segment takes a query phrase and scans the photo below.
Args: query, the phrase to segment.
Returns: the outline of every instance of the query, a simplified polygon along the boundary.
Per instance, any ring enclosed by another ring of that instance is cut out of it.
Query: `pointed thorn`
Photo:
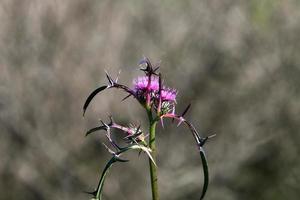
[[[173,105],[172,114],[175,115],[175,105]],[[176,102],[175,101],[175,103],[176,103]]]
[[[164,128],[164,122],[162,117],[160,120],[160,121],[163,128]]]
[[[141,125],[139,125],[137,129],[135,134],[138,134],[140,130]]]
[[[114,82],[112,78],[108,75],[107,71],[105,71],[106,75],[107,78],[110,84],[110,86],[113,86],[114,84]]]
[[[212,134],[214,135],[211,135],[201,139],[200,140],[199,146],[201,147],[205,145],[204,144],[208,141],[207,140],[212,138],[216,136],[216,134]]]
[[[102,124],[104,126],[108,126],[101,120],[103,119],[99,119],[99,120]]]
[[[122,159],[118,157],[115,157],[115,160],[119,162],[128,162],[130,161],[126,159]]]
[[[162,86],[162,82],[161,73],[159,73],[158,77],[159,75],[159,94],[161,94]]]
[[[93,195],[95,198],[97,194],[97,190],[92,192],[84,191],[83,190],[84,193],[92,195]]]
[[[153,71],[154,74],[160,67],[158,65]]]
[[[147,70],[149,65],[148,64],[147,59],[144,55],[143,58],[138,64],[138,65],[141,69],[142,71],[146,71]]]
[[[113,125],[114,124],[114,120],[112,116],[110,115],[109,117],[110,121],[110,125]]]
[[[180,118],[179,123],[178,121],[177,127],[179,127],[182,123],[184,120],[183,118]]]
[[[110,149],[105,143],[102,143],[106,149],[110,154],[115,155],[115,152]]]
[[[133,94],[130,94],[126,96],[120,101],[124,101],[132,95]]]
[[[208,136],[208,139],[215,137],[216,137],[217,134],[213,134],[213,135]]]
[[[142,152],[142,150],[139,150],[138,156],[140,156]]]
[[[181,117],[182,117],[187,113],[191,106],[191,102],[186,108],[181,115]]]
[[[115,83],[117,83],[121,72],[121,70],[119,70],[118,75],[116,78]]]

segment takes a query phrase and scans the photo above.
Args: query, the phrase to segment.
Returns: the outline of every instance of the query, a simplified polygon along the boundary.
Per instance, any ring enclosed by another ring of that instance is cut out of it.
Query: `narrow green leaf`
[[[200,154],[203,168],[204,180],[202,191],[202,193],[200,199],[201,200],[203,199],[206,193],[208,186],[209,180],[209,176],[208,165],[204,150],[201,146],[200,148]]]
[[[109,86],[102,86],[98,88],[93,91],[87,98],[84,104],[83,109],[83,117],[88,106],[94,97],[100,92],[107,88]]]
[[[97,200],[101,200],[102,198],[102,194],[105,180],[110,168],[112,167],[115,162],[127,162],[130,160],[125,160],[118,157],[119,156],[114,155],[108,162],[105,167],[103,171],[100,179],[96,191],[89,193],[94,195],[94,199]],[[130,149],[125,149],[118,155],[120,155]]]
[[[141,150],[147,153],[147,154],[153,163],[156,165],[156,164],[150,153],[151,151],[152,150],[144,146],[138,144],[134,144],[136,145],[133,145],[123,148],[112,157],[106,165],[103,171],[97,187],[97,189],[93,192],[87,192],[90,194],[94,195],[94,199],[96,200],[100,200],[102,199],[102,195],[105,179],[108,173],[110,168],[112,167],[115,162],[128,162],[128,160],[126,160],[119,158],[120,155],[128,151],[128,150],[132,150],[136,149],[137,150]]]
[[[107,127],[105,126],[98,126],[100,127],[96,127],[91,129],[87,131],[85,136],[87,136],[92,133],[100,130],[107,130]]]
[[[97,190],[97,193],[95,199],[97,200],[101,200],[102,193],[105,179],[107,174],[109,170],[116,161],[117,163],[117,160],[115,156],[113,156],[106,165],[102,173],[98,186],[96,192]]]

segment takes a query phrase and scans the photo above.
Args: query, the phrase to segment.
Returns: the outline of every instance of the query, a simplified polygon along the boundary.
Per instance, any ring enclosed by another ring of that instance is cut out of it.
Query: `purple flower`
[[[161,92],[161,97],[162,101],[167,101],[176,102],[176,100],[177,90],[170,88],[164,88]]]
[[[154,76],[151,76],[151,79],[150,84],[148,89],[149,76],[142,76],[133,80],[133,83],[135,91],[153,91],[158,91],[159,89],[159,82],[158,77]]]
[[[175,109],[177,90],[167,87],[162,85],[159,75],[151,74],[145,75],[147,76],[141,76],[133,80],[133,86],[134,86],[133,90],[138,101],[142,104],[151,105],[149,106],[154,105],[154,107],[157,111],[158,112],[166,113],[171,111]],[[149,82],[150,78],[149,77],[150,75],[151,79],[150,84]],[[161,92],[160,90],[161,87]]]

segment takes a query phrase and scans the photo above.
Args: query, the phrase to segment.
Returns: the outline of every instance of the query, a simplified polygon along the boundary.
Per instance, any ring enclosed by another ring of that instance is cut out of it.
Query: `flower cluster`
[[[203,198],[206,192],[208,184],[208,170],[207,163],[203,147],[206,141],[215,135],[202,138],[192,124],[184,118],[191,105],[190,103],[181,114],[175,114],[176,98],[178,93],[177,90],[163,85],[162,77],[160,73],[157,72],[160,66],[158,64],[153,66],[148,58],[143,58],[139,64],[140,69],[146,74],[138,77],[133,80],[133,87],[129,87],[118,83],[118,77],[114,81],[107,73],[108,84],[95,89],[87,98],[83,108],[83,115],[92,100],[97,94],[106,89],[110,89],[114,88],[124,90],[128,95],[123,100],[132,96],[144,107],[147,112],[150,124],[149,133],[142,131],[139,126],[132,125],[128,126],[124,126],[117,123],[110,116],[110,121],[108,124],[101,121],[101,125],[90,130],[85,134],[87,135],[100,130],[106,131],[106,136],[110,144],[115,149],[111,150],[106,144],[105,147],[112,156],[111,160],[107,164],[102,174],[97,187],[95,191],[91,192],[94,200],[100,200],[106,175],[110,167],[116,162],[127,162],[119,157],[129,150],[138,150],[146,153],[150,160],[151,181],[153,200],[158,200],[158,194],[156,185],[157,183],[155,157],[155,132],[156,122],[160,120],[163,126],[163,119],[168,118],[179,123],[176,125],[185,124],[190,131],[198,147],[203,165],[204,178],[204,182],[202,190],[201,199]],[[126,134],[123,138],[129,146],[121,147],[111,138],[111,129],[116,129],[120,130]],[[147,136],[149,136],[149,142],[146,141]]]
[[[169,112],[175,112],[176,97],[178,93],[176,89],[170,88],[162,84],[161,75],[156,73],[156,72],[159,67],[157,64],[154,70],[153,67],[149,59],[145,58],[140,62],[141,69],[145,72],[145,76],[141,76],[133,80],[133,90],[138,101],[144,106],[149,108],[153,107],[159,115],[165,114]]]
[[[176,102],[177,90],[163,86],[162,85],[161,94],[159,94],[159,78],[155,76],[152,76],[150,80],[149,77],[145,76],[144,76],[134,79],[133,83],[134,85],[134,90],[138,96],[141,101],[146,98],[146,95],[148,92],[151,93],[151,97],[155,100],[159,100],[160,96],[161,96],[162,101],[175,102]]]

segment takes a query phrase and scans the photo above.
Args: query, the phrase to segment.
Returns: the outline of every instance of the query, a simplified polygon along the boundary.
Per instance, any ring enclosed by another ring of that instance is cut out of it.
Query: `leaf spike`
[[[100,123],[101,122],[103,126],[107,127],[109,130],[110,126],[109,125],[102,121],[104,120],[100,119]]]
[[[153,70],[153,74],[157,75],[156,72],[160,67],[158,66]]]
[[[160,115],[161,113],[162,99],[161,92],[162,94],[162,82],[161,75],[159,72],[159,96],[158,94],[159,98],[159,99],[157,111],[157,115]]]
[[[115,156],[115,160],[119,162],[128,162],[130,161],[126,159],[122,159],[117,156]]]
[[[209,136],[208,135],[208,139],[215,137],[216,137],[217,134],[213,134]]]
[[[128,95],[124,97],[121,101],[124,101],[132,95],[133,94],[128,94]]]
[[[113,80],[108,74],[106,70],[105,69],[106,76],[109,82],[110,86],[113,86],[115,82]]]
[[[189,104],[188,105],[181,115],[182,118],[186,113],[187,113],[191,106],[191,103]]]
[[[94,132],[100,130],[106,130],[107,132],[107,127],[105,126],[98,126],[100,127],[96,127],[91,129],[86,132],[85,137]]]
[[[86,191],[82,191],[87,194],[93,195],[93,197],[96,197],[97,193],[97,190],[96,190],[92,192]]]
[[[115,155],[117,154],[112,150],[104,143],[102,143],[103,145],[110,154]]]
[[[161,117],[160,120],[162,126],[164,129],[164,124],[163,117]]]
[[[182,117],[181,118],[180,116],[179,121],[177,125],[178,128],[182,123],[183,122],[186,120]],[[173,117],[173,119],[174,119],[174,118]]]
[[[136,130],[135,134],[138,134],[140,130],[141,125],[139,125]]]
[[[100,92],[108,88],[108,87],[106,84],[105,86],[101,86],[96,89],[91,93],[90,94],[87,98],[84,104],[83,109],[83,115],[84,117],[87,108],[94,97]]]
[[[216,136],[216,134],[214,134],[209,136],[208,136],[204,138],[200,139],[200,144],[199,144],[201,147],[204,146],[204,145],[208,139],[212,138]]]
[[[200,145],[200,153],[202,164],[204,176],[204,181],[202,189],[202,191],[200,199],[201,200],[203,199],[206,193],[208,187],[209,181],[209,176],[208,165],[205,153],[203,148]]]
[[[109,125],[113,125],[114,124],[114,120],[112,116],[110,114],[109,116],[110,121]]]
[[[120,69],[116,78],[115,83],[117,83],[120,75],[121,74],[121,70]]]
[[[147,61],[147,57],[143,56],[143,59],[139,61],[138,65],[141,69],[139,70],[146,71],[147,71],[149,67],[149,65]]]

